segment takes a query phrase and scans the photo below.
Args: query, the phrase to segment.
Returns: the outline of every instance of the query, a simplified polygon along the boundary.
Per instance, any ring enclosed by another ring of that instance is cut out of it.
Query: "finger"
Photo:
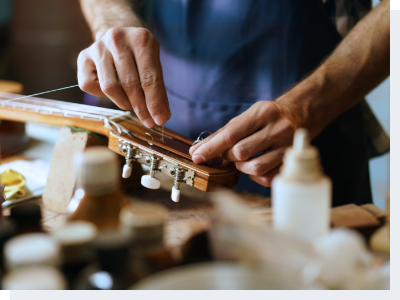
[[[254,118],[248,118],[248,113],[245,112],[234,119],[223,128],[220,132],[216,134],[208,141],[199,146],[193,153],[192,158],[193,162],[197,163],[201,163],[209,160],[217,156],[228,149],[232,147],[239,141],[249,135],[250,135],[259,128],[258,119]]]
[[[275,176],[280,172],[281,164],[277,166],[276,167],[265,174],[261,176],[251,175],[249,175],[250,179],[261,185],[265,186],[266,187],[271,187],[272,181]]]
[[[234,146],[223,153],[223,157],[228,161],[234,162],[238,162],[245,161],[257,154],[268,149],[273,142],[268,133],[269,133],[268,127],[265,128],[243,139],[234,145]]]
[[[210,140],[225,128],[227,126],[224,126],[214,133],[208,136],[202,140],[201,140],[195,145],[190,147],[189,152],[190,155],[193,155],[194,151],[199,148],[199,147],[205,143],[206,143]]]
[[[146,29],[142,28],[136,30],[136,35],[132,45],[140,79],[142,89],[144,93],[147,107],[155,123],[160,126],[164,125],[168,119],[169,114],[165,99],[165,90],[162,73],[159,61],[159,47],[157,42],[153,35]]]
[[[236,162],[235,164],[237,169],[242,172],[250,175],[261,176],[265,174],[280,164],[282,161],[284,150],[284,148],[280,148],[273,150],[269,151],[255,158],[242,162]]]
[[[96,66],[98,76],[101,89],[105,95],[109,98],[119,107],[124,110],[131,110],[132,108],[128,98],[122,89],[118,81],[113,59],[111,52],[107,49],[105,47],[103,43],[97,43],[93,50],[93,60]]]
[[[137,116],[147,128],[153,128],[155,124],[147,108],[139,77],[133,55],[126,44],[121,38],[112,42],[110,46],[113,59],[119,82],[131,105]]]
[[[81,90],[98,97],[102,97],[105,95],[102,91],[98,80],[96,68],[95,64],[92,60],[87,53],[87,50],[83,50],[79,55],[77,60],[78,70],[78,83]]]

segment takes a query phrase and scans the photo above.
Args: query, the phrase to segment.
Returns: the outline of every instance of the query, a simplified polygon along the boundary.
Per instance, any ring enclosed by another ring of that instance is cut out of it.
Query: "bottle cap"
[[[114,274],[122,272],[126,267],[129,251],[129,241],[127,236],[116,230],[112,230],[108,231],[104,231],[100,233],[95,242],[95,246],[98,257],[99,263],[102,270],[109,272]]]
[[[122,209],[120,215],[121,229],[124,234],[131,235],[135,239],[147,240],[162,237],[164,225],[167,217],[167,209],[162,205],[157,203],[135,202],[130,204]]]
[[[289,147],[286,151],[283,160],[283,165],[281,171],[281,176],[288,179],[293,179],[306,181],[311,180],[316,180],[322,176],[322,167],[320,163],[319,153],[317,148],[310,145],[310,142],[307,130],[305,129],[298,129],[295,133],[294,138],[293,147]]]
[[[68,223],[61,227],[54,229],[51,233],[55,240],[59,243],[63,257],[64,261],[71,262],[75,261],[79,261],[83,259],[87,259],[93,256],[93,242],[95,239],[97,234],[97,230],[95,226],[91,223],[86,221],[73,221]]]
[[[102,146],[94,146],[87,149],[82,153],[79,153],[74,156],[74,166],[77,173],[77,181],[78,185],[82,186],[86,194],[97,195],[109,193],[117,189],[120,183],[120,170],[117,155],[106,147]]]
[[[5,245],[4,251],[5,257],[5,262],[9,269],[12,269],[18,267],[32,265],[42,265],[57,266],[59,263],[59,245],[52,237],[44,233],[31,233],[29,234],[23,234],[10,239]]]
[[[63,275],[56,269],[51,267],[41,266],[32,266],[13,270],[11,271],[4,276],[2,280],[2,289],[9,290],[64,290],[67,286],[66,281]]]
[[[10,217],[16,223],[17,229],[20,229],[26,227],[32,226],[32,227],[36,226],[40,226],[40,223],[42,218],[41,209],[39,205],[35,204],[24,204],[11,208],[11,212]]]

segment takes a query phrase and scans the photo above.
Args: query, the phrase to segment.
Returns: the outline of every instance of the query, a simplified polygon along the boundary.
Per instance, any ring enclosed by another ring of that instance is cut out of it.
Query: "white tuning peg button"
[[[179,202],[180,198],[180,193],[181,193],[179,189],[177,189],[174,185],[172,188],[171,199],[175,202]]]
[[[151,189],[156,189],[160,188],[160,180],[156,178],[154,178],[149,175],[143,175],[141,179],[141,184],[145,187]]]
[[[129,178],[131,176],[132,170],[132,165],[125,164],[123,168],[122,175],[123,178]]]

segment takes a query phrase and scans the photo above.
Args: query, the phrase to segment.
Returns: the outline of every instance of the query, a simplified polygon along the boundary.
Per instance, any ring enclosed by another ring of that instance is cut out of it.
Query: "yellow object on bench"
[[[27,193],[26,182],[25,177],[21,174],[11,169],[6,169],[0,176],[0,183],[4,184],[5,186],[4,192],[6,196],[7,199],[15,199],[24,197]]]

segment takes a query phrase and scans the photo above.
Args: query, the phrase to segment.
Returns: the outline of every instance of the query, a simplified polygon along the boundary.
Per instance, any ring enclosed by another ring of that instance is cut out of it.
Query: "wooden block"
[[[48,178],[44,194],[43,195],[43,204],[45,209],[58,213],[67,213],[67,207],[71,199],[74,190],[76,178],[73,168],[73,158],[75,153],[82,153],[86,147],[97,145],[107,145],[107,139],[97,139],[84,132],[74,132],[67,128],[61,128],[56,142],[53,154]]]

